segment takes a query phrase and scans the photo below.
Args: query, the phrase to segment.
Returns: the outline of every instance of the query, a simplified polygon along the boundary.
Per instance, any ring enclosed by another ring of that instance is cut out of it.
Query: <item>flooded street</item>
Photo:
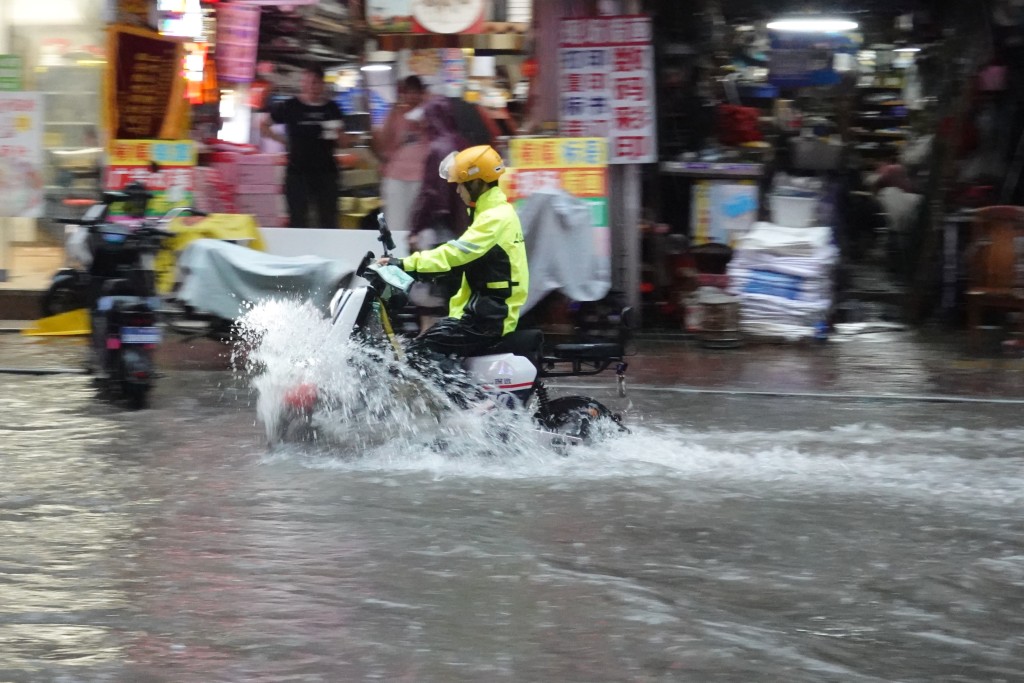
[[[89,378],[78,374],[0,375],[0,681],[240,681],[808,681],[1018,681],[1024,679],[1024,435],[1020,403],[829,399],[678,392],[640,377],[627,400],[614,398],[612,375],[575,383],[607,387],[595,395],[623,414],[633,433],[564,457],[538,449],[454,457],[426,448],[384,446],[359,453],[295,446],[268,451],[251,386],[206,345],[179,344],[174,364],[166,363],[149,410],[133,412],[97,399]],[[7,368],[76,368],[85,349],[78,340],[34,340],[0,336],[0,353]]]

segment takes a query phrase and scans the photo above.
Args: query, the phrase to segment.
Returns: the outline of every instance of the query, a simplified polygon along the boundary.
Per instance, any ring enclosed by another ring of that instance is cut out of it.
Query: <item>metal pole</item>
[[[640,165],[634,164],[616,164],[609,167],[610,189],[610,205],[612,256],[612,279],[614,288],[624,293],[628,305],[633,308],[638,326],[642,323],[641,315],[640,286],[641,247],[639,226],[642,213],[642,191]]]

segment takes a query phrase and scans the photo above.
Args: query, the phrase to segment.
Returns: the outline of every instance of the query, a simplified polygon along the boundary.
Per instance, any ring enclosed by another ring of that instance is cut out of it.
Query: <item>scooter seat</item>
[[[608,342],[593,342],[591,343],[571,343],[557,344],[550,349],[550,353],[555,359],[564,360],[578,360],[595,361],[620,358],[625,354],[621,344]]]
[[[130,297],[136,294],[130,281],[125,278],[117,278],[104,281],[101,288],[101,296]]]
[[[543,332],[538,329],[525,329],[515,331],[503,337],[494,344],[478,352],[470,355],[477,356],[506,353],[510,353],[531,358],[538,356],[543,345]]]

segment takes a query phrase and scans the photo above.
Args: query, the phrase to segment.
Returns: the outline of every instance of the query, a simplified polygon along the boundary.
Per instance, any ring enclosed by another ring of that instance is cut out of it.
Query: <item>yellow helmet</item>
[[[463,183],[476,179],[480,179],[488,183],[495,182],[505,171],[504,163],[498,152],[488,145],[479,145],[457,152],[452,153],[442,161],[439,167],[439,172],[441,177],[451,183]]]

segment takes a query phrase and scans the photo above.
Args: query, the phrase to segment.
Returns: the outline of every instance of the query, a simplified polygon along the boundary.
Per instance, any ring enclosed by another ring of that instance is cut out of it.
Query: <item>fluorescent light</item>
[[[902,47],[898,48],[894,48],[894,52],[899,53],[917,53],[921,51],[921,48],[917,47]]]
[[[858,23],[850,20],[831,18],[792,18],[773,21],[766,25],[769,30],[788,32],[815,33],[836,33],[855,30],[859,27]]]
[[[361,67],[360,68],[361,71],[387,71],[391,70],[391,66],[387,64],[369,64]]]
[[[100,153],[104,150],[99,147],[91,147],[89,148],[84,148],[72,150],[53,150],[53,153],[59,155],[65,155],[69,156],[72,155],[93,154]]]

